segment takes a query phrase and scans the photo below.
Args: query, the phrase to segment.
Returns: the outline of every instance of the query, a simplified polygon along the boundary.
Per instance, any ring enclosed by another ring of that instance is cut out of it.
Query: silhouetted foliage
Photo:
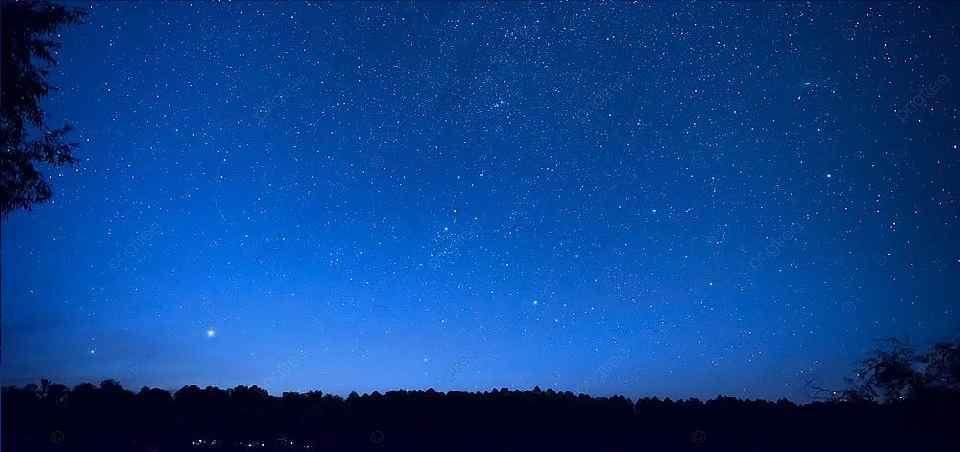
[[[851,382],[852,388],[844,392],[844,396],[885,402],[902,401],[921,401],[932,399],[955,397],[960,391],[960,344],[953,342],[942,342],[934,345],[929,352],[918,353],[906,343],[895,339],[886,339],[871,357],[863,362]]]
[[[71,129],[70,125],[52,129],[47,127],[41,100],[56,88],[48,82],[47,77],[51,66],[55,65],[60,42],[58,32],[63,26],[77,23],[85,16],[82,11],[46,2],[2,0],[1,38],[2,42],[2,87],[0,107],[0,216],[19,208],[30,209],[32,205],[46,201],[52,196],[52,190],[36,165],[41,164],[57,166],[76,162],[73,152],[77,144],[64,141]]]
[[[642,398],[634,403],[623,397],[597,397],[551,390],[518,391],[503,389],[480,393],[421,391],[393,391],[360,395],[354,392],[346,398],[314,391],[303,394],[288,392],[278,398],[255,386],[241,386],[225,390],[213,387],[186,386],[172,394],[163,390],[144,387],[137,393],[123,389],[117,382],[108,380],[99,385],[81,384],[71,390],[45,381],[23,387],[5,387],[3,397],[3,450],[58,451],[311,450],[487,451],[562,450],[594,451],[771,450],[951,450],[954,418],[960,404],[955,391],[934,399],[848,402],[836,400],[799,405],[787,400],[771,401],[718,397],[710,401]],[[956,377],[956,347],[944,345],[935,349],[936,366],[946,368]],[[937,383],[938,387],[951,388],[948,383]],[[901,381],[899,370],[892,381]]]
[[[960,402],[960,345],[943,342],[920,354],[899,341],[886,341],[862,366],[851,388],[834,392],[828,400],[799,405],[784,399],[775,402],[721,397],[706,401],[641,398],[634,403],[623,397],[596,397],[536,387],[529,391],[500,389],[482,393],[421,391],[394,391],[361,395],[353,391],[345,398],[316,391],[272,396],[257,386],[240,386],[225,390],[214,387],[185,386],[174,393],[145,387],[135,394],[109,379],[98,386],[83,383],[72,389],[43,380],[39,385],[3,388],[3,450],[62,451],[305,450],[452,451],[529,450],[628,451],[739,450],[953,450],[955,423]]]

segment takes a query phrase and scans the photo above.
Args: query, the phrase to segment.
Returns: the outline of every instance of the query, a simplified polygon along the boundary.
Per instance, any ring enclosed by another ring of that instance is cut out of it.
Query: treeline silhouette
[[[960,401],[957,384],[959,347],[950,343],[925,355],[907,354],[898,343],[864,362],[859,383],[844,391],[829,391],[829,399],[803,404],[719,397],[708,401],[641,398],[635,402],[623,397],[599,397],[549,390],[496,390],[485,392],[394,391],[342,397],[316,391],[272,396],[257,386],[240,386],[225,390],[214,387],[187,386],[175,392],[145,387],[133,393],[113,381],[69,387],[51,383],[3,388],[3,450],[15,451],[327,450],[478,451],[577,450],[581,451],[786,450],[956,450]],[[926,366],[902,366],[907,358]],[[932,355],[944,358],[930,362]]]

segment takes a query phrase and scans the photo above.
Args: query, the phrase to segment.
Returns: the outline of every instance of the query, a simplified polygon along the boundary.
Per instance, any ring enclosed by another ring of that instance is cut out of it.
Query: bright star
[[[212,338],[216,336],[216,331],[213,329],[211,328],[206,331],[206,335],[208,338]]]

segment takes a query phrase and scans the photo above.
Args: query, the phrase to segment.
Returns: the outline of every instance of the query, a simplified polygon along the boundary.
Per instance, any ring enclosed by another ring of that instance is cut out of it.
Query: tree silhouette
[[[955,390],[958,344],[945,342],[922,354],[904,351],[904,343],[888,344],[867,361],[887,373],[884,361],[896,363],[891,379],[877,377],[877,382],[891,382],[891,394],[902,394],[902,357],[911,357],[916,372],[911,378],[922,382],[910,398],[886,400],[832,400],[801,404],[786,401],[749,400],[720,396],[711,400],[642,398],[634,403],[622,396],[598,397],[538,388],[528,391],[498,389],[486,392],[391,391],[366,394],[352,393],[345,398],[316,391],[303,394],[287,392],[276,398],[255,385],[229,388],[186,386],[172,394],[160,389],[143,388],[136,394],[112,380],[68,388],[42,380],[40,385],[3,388],[3,411],[15,415],[3,417],[2,450],[91,451],[181,451],[186,450],[251,451],[330,450],[355,451],[473,451],[506,450],[596,451],[863,450],[950,450],[954,444],[955,414],[960,403]],[[876,393],[883,395],[888,390],[878,386]]]
[[[57,52],[61,46],[57,32],[64,26],[80,22],[85,15],[83,11],[45,2],[1,0],[0,6],[2,47],[0,109],[0,216],[4,216],[16,209],[29,209],[35,204],[44,202],[52,196],[52,189],[36,166],[40,164],[58,166],[77,162],[73,152],[77,145],[65,140],[72,127],[68,124],[57,128],[47,127],[41,100],[56,88],[47,81],[50,68],[57,63]]]
[[[886,402],[909,401],[923,401],[933,399],[954,398],[960,395],[960,342],[943,342],[935,344],[930,350],[924,353],[917,353],[908,343],[895,339],[887,339],[874,352],[872,356],[862,362],[853,380],[853,388],[842,392],[841,397],[846,400],[856,399],[875,400]]]
[[[922,359],[926,365],[927,379],[927,384],[936,392],[960,393],[960,343],[954,342],[942,342],[935,345],[932,351],[925,355]]]

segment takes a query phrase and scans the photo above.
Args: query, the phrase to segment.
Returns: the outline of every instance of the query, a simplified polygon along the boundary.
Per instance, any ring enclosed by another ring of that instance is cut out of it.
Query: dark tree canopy
[[[849,392],[863,399],[888,401],[907,400],[923,400],[948,396],[955,397],[960,393],[960,343],[947,341],[935,344],[930,350],[924,353],[918,353],[907,344],[895,339],[889,339],[868,359],[863,362],[857,373],[853,390]]]
[[[56,56],[61,45],[57,32],[64,26],[77,23],[84,17],[84,12],[47,2],[17,1],[2,0],[2,88],[0,114],[0,215],[5,215],[18,208],[30,209],[32,205],[48,200],[52,194],[52,189],[37,166],[43,164],[57,166],[76,162],[73,153],[77,145],[65,140],[71,129],[69,125],[53,128],[48,127],[41,103],[42,99],[55,89],[47,80],[50,68],[57,63]]]
[[[810,450],[851,451],[953,450],[957,399],[955,392],[924,400],[860,401],[855,402],[834,400],[799,405],[789,401],[747,400],[721,396],[711,400],[642,398],[634,402],[621,396],[597,397],[552,389],[524,391],[501,389],[483,392],[391,391],[361,395],[353,391],[347,398],[315,391],[305,393],[287,392],[277,397],[254,385],[229,388],[186,386],[174,392],[144,386],[138,393],[124,388],[118,382],[107,379],[98,386],[87,383],[70,388],[43,380],[39,385],[3,388],[3,408],[3,433],[3,450],[56,451],[155,451],[213,450],[220,451],[290,451],[294,450],[385,451],[688,451],[780,450],[793,452]]]

